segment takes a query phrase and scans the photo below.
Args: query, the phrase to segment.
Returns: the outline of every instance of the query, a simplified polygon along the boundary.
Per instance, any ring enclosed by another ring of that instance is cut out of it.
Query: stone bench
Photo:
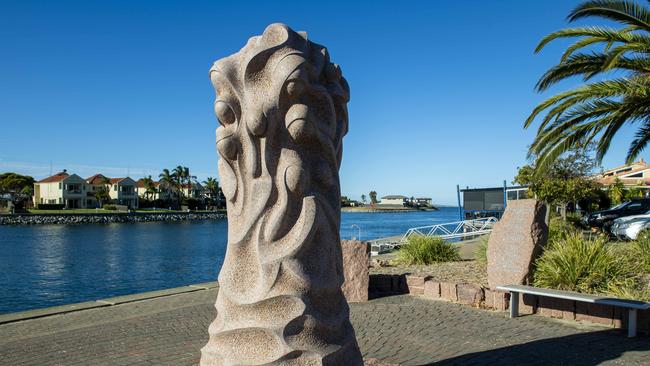
[[[628,337],[636,337],[637,310],[643,310],[650,309],[650,303],[639,301],[614,298],[573,292],[519,285],[505,285],[503,286],[498,286],[497,290],[503,291],[511,293],[510,300],[510,317],[515,319],[519,314],[519,294],[524,294],[568,300],[572,301],[581,302],[619,307],[628,309],[629,313],[628,320]]]

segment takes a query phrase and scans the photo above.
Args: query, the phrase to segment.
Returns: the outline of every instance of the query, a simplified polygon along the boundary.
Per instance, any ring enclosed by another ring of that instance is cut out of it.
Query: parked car
[[[640,234],[645,230],[650,230],[650,210],[644,214],[622,217],[614,220],[610,228],[610,233],[620,240],[636,240]]]
[[[583,223],[590,227],[598,227],[608,231],[613,221],[619,217],[623,217],[643,214],[650,210],[650,198],[644,198],[642,199],[636,199],[622,203],[607,210],[598,211],[587,215],[583,218]]]

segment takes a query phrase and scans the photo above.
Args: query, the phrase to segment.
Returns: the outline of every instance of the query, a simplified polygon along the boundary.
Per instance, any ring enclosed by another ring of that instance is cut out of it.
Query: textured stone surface
[[[519,293],[519,315],[529,315],[537,313],[538,296],[527,294],[523,294]]]
[[[426,298],[433,299],[439,299],[441,295],[440,294],[440,283],[435,281],[429,280],[427,280],[424,285],[424,295]]]
[[[508,310],[509,304],[510,294],[506,292],[503,292],[489,289],[485,289],[485,302],[484,304],[486,308],[502,311]]]
[[[538,299],[538,306],[537,313],[543,316],[551,317],[560,319],[573,320],[575,316],[574,313],[576,302],[569,300],[552,298],[543,296],[539,296]]]
[[[479,286],[474,284],[459,284],[456,286],[457,290],[457,294],[458,302],[462,304],[477,306],[483,301],[484,297],[484,293],[483,289]]]
[[[424,293],[425,282],[428,278],[427,276],[407,275],[405,277],[406,288],[405,292],[414,295],[423,295]]]
[[[548,236],[548,228],[545,222],[546,206],[542,203],[533,199],[509,201],[506,209],[500,221],[496,223],[489,239],[487,254],[488,263],[487,268],[488,284],[491,289],[501,285],[520,284],[528,284],[531,267],[534,260],[541,252]]]
[[[458,300],[457,293],[457,285],[456,283],[446,282],[442,282],[440,283],[441,293],[441,298],[446,299],[444,300],[454,301],[454,302]]]
[[[360,302],[368,300],[369,288],[369,275],[370,247],[369,243],[355,240],[341,240],[344,276],[344,282],[342,288],[345,297],[348,302]]]
[[[584,321],[606,325],[614,325],[614,321],[615,311],[613,306],[580,302],[575,302],[575,320],[580,321]]]
[[[331,63],[326,48],[308,40],[305,32],[295,32],[283,24],[271,24],[261,36],[254,37],[237,53],[217,61],[210,70],[210,77],[217,93],[214,109],[221,125],[217,130],[218,168],[228,212],[228,248],[219,276],[220,292],[216,301],[217,317],[209,328],[209,342],[202,348],[201,366],[252,365],[363,365],[362,359],[349,318],[349,308],[342,291],[343,274],[340,238],[340,186],[338,172],[342,156],[342,139],[348,128],[347,103],[349,99],[349,89],[338,65]]]
[[[470,365],[483,366],[506,365],[646,365],[650,356],[650,338],[643,336],[627,340],[625,331],[535,316],[508,319],[507,313],[480,310],[450,302],[432,301],[407,295],[388,297],[350,305],[352,321],[363,356],[405,366],[437,365]],[[0,325],[0,365],[43,366],[81,365],[104,366],[146,366],[155,365],[196,366],[200,356],[198,350],[207,340],[206,328],[215,315],[214,305],[217,289],[212,289],[162,298],[9,324]]]

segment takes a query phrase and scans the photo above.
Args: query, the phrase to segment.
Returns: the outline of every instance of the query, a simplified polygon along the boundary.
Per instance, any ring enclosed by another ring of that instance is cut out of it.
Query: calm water
[[[187,222],[160,222],[129,224],[56,225],[22,226],[0,226],[0,313],[14,312],[174,287],[215,280],[224,257],[227,238],[227,221],[207,221]],[[361,228],[361,238],[365,240],[402,234],[411,227],[457,220],[457,209],[445,208],[434,212],[390,213],[342,213],[341,236],[345,239],[358,235],[358,230],[350,225],[355,224]]]

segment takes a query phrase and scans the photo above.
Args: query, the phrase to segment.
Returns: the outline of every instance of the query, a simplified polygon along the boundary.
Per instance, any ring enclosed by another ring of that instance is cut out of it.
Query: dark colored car
[[[583,218],[583,222],[590,227],[599,227],[608,230],[614,220],[620,217],[643,214],[650,210],[650,198],[644,198],[642,199],[636,199],[622,203],[609,209],[590,213]]]

